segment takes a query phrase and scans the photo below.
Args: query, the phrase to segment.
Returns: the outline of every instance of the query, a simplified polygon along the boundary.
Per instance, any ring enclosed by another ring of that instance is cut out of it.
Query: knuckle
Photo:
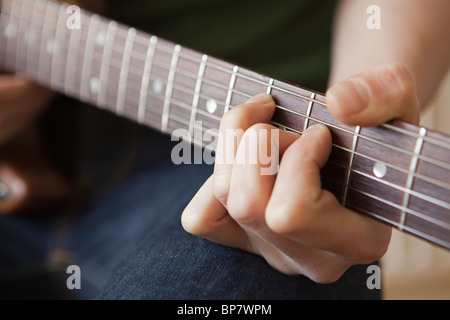
[[[400,64],[392,64],[387,69],[388,76],[392,79],[392,83],[396,85],[391,87],[398,93],[398,97],[400,101],[399,101],[402,105],[410,103],[412,98],[415,98],[415,92],[416,92],[414,79],[411,73],[408,68]]]
[[[272,163],[273,159],[278,157],[278,146],[279,142],[276,138],[276,135],[272,136],[271,130],[274,129],[269,125],[258,123],[246,130],[241,139],[236,154],[236,164],[260,165],[264,166]]]
[[[230,215],[234,220],[240,224],[250,225],[256,222],[259,216],[259,212],[263,211],[262,204],[259,200],[257,195],[254,194],[247,189],[247,186],[243,186],[239,187],[235,187],[233,191],[230,195],[228,199],[227,208]]]
[[[228,196],[229,192],[229,176],[225,174],[219,174],[215,173],[214,175],[213,188],[213,193],[216,198],[223,204],[227,203]]]
[[[401,64],[395,63],[388,66],[387,71],[390,72],[393,77],[406,83],[411,83],[413,82],[413,78],[411,73],[409,69],[405,66]]]
[[[284,235],[299,234],[304,234],[308,232],[312,224],[311,204],[306,201],[299,200],[296,204],[295,207],[283,205],[273,206],[268,206],[265,213],[266,221],[269,228],[276,233]]]

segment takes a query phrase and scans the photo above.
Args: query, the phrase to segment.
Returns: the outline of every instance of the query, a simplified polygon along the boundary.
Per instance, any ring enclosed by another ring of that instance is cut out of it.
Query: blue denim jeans
[[[366,266],[355,266],[348,270],[338,282],[328,285],[320,285],[303,276],[293,277],[284,275],[271,268],[261,257],[239,250],[223,246],[189,234],[182,229],[180,219],[183,209],[214,169],[210,165],[173,165],[169,156],[160,157],[160,153],[170,155],[170,139],[147,129],[136,128],[132,124],[95,111],[91,117],[96,139],[91,146],[68,151],[68,139],[59,140],[59,149],[72,154],[72,170],[86,179],[108,181],[93,188],[79,191],[84,197],[75,198],[74,205],[61,212],[50,213],[44,216],[0,216],[0,298],[75,299],[311,299],[380,299],[380,290],[369,290],[366,285],[368,275]],[[70,289],[65,285],[69,275],[65,269],[70,265],[80,266],[81,289]],[[119,139],[130,132],[130,125],[137,131],[140,140],[130,163],[124,155],[133,143]],[[118,178],[109,179],[124,167],[129,169]],[[81,135],[74,130],[76,138],[70,143],[74,146]],[[110,122],[114,122],[114,131],[108,130]],[[57,141],[62,135],[53,134]],[[112,135],[114,143],[110,143]]]

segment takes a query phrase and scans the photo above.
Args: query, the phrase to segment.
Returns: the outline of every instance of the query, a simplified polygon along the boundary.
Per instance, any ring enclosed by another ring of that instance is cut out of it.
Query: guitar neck
[[[131,119],[167,134],[178,134],[195,144],[214,149],[220,121],[225,112],[256,94],[266,92],[272,95],[278,106],[271,123],[279,128],[300,133],[316,123],[326,124],[333,135],[333,149],[329,160],[322,172],[323,187],[332,191],[344,206],[450,250],[450,137],[430,130],[399,121],[372,128],[351,127],[337,121],[327,112],[324,95],[250,70],[192,50],[86,11],[81,11],[79,28],[71,28],[68,21],[73,13],[68,5],[44,0],[3,0],[0,24],[0,64],[9,71],[24,74],[31,79],[58,92]],[[206,130],[214,136],[208,141],[203,139]]]

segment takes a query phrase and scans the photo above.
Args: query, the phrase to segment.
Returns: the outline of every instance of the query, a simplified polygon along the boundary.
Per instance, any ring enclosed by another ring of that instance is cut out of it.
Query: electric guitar
[[[182,138],[206,148],[214,149],[214,145],[201,138],[206,130],[217,132],[221,118],[229,109],[246,101],[249,97],[262,92],[270,93],[278,105],[271,123],[281,129],[301,133],[310,126],[319,123],[327,125],[333,135],[333,149],[328,162],[321,172],[324,188],[331,190],[344,206],[442,247],[450,249],[450,137],[434,131],[396,120],[378,127],[366,128],[347,126],[335,120],[327,111],[324,95],[250,70],[192,50],[86,11],[80,11],[80,26],[71,28],[67,23],[71,11],[68,5],[44,0],[2,0],[0,26],[0,65],[12,72],[21,72],[43,86],[151,127],[169,135],[184,128]],[[8,187],[5,180],[0,185],[0,193]],[[14,193],[8,198],[0,200],[0,204],[14,199]]]

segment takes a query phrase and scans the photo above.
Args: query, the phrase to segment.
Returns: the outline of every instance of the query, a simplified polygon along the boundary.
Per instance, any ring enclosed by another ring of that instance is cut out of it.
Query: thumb
[[[376,126],[393,119],[397,118],[407,122],[417,124],[419,121],[419,114],[420,108],[417,96],[414,78],[408,69],[402,65],[394,64],[390,64],[375,68],[344,81],[330,88],[326,94],[327,102],[327,106],[331,114],[340,121],[349,125],[372,126]]]

